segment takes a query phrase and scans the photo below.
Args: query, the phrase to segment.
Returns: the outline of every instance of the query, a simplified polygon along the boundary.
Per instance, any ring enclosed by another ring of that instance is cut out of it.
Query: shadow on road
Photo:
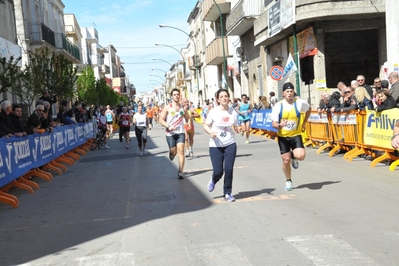
[[[138,156],[137,140],[133,137],[129,149],[116,138],[109,140],[110,149],[101,149],[90,152],[61,175],[54,174],[54,178],[50,183],[38,178],[33,179],[41,187],[31,195],[19,189],[13,189],[10,193],[18,197],[20,204],[18,209],[12,209],[6,204],[0,204],[0,231],[2,238],[0,245],[0,265],[14,265],[23,264],[49,255],[61,262],[65,252],[75,249],[82,249],[82,243],[94,242],[106,236],[112,236],[116,233],[141,224],[179,214],[193,212],[207,208],[212,204],[188,179],[178,180],[176,162],[170,162],[166,154],[167,150],[165,139],[153,135],[148,136],[148,148],[149,154],[142,157]],[[198,205],[190,205],[189,202],[204,202]],[[205,171],[200,171],[189,175],[199,174]],[[154,142],[153,138],[157,138],[158,143]],[[166,156],[153,156],[162,154]]]
[[[331,185],[336,184],[342,182],[340,181],[325,181],[323,182],[314,183],[304,184],[296,187],[293,189],[300,189],[307,188],[311,190],[318,190],[322,188],[326,185]]]
[[[253,191],[249,191],[239,192],[239,193],[234,195],[235,198],[238,199],[242,199],[249,198],[257,196],[264,194],[273,195],[273,192],[276,190],[273,188],[267,188],[269,189],[264,189]]]

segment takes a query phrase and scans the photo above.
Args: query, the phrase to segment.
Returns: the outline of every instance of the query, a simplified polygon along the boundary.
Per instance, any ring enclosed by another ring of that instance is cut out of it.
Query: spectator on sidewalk
[[[399,103],[399,76],[397,72],[391,72],[388,77],[388,79],[391,85],[390,91],[389,91],[391,96],[393,97],[398,107]]]
[[[34,132],[33,130],[29,132],[28,133],[26,127],[23,123],[21,119],[22,115],[22,107],[19,105],[13,105],[12,110],[12,111],[9,115],[10,118],[13,126],[18,132],[24,132],[28,134],[33,134]]]
[[[27,121],[27,130],[31,130],[36,131],[39,129],[41,129],[41,120],[43,116],[44,108],[44,106],[39,104],[40,105],[37,105],[35,110],[29,117]]]
[[[1,103],[0,123],[4,126],[3,127],[4,131],[9,134],[11,134],[15,136],[25,136],[26,134],[26,132],[22,131],[18,131],[13,125],[12,121],[9,115],[11,112],[12,114],[12,104],[10,101],[6,100]]]
[[[365,109],[371,110],[375,109],[374,108],[371,97],[370,96],[365,88],[361,86],[358,86],[355,90],[355,95],[357,102],[357,108],[355,109],[363,110],[367,110]]]
[[[389,96],[389,92],[384,90],[378,90],[376,96],[377,94],[377,105],[375,109],[375,111],[380,112],[386,110],[391,109],[396,107],[396,103],[394,99],[390,94]]]
[[[358,75],[356,79],[356,80],[358,84],[358,86],[363,87],[365,88],[368,94],[370,99],[371,99],[373,95],[372,91],[372,87],[364,82],[367,80],[365,80],[365,76],[363,75]]]
[[[42,95],[39,99],[45,102],[45,101],[49,103],[50,105],[48,109],[49,114],[51,117],[53,113],[52,110],[52,104],[56,103],[57,101],[57,100],[56,96],[51,95],[48,91],[49,90],[43,90]]]

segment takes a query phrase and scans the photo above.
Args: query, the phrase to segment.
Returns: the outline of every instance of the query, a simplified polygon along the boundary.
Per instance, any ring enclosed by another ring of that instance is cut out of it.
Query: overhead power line
[[[133,47],[114,47],[117,49],[142,49],[157,48],[161,48],[157,46],[151,46],[137,47],[131,46]],[[187,46],[187,44],[173,44],[175,45],[170,45],[173,46]]]
[[[128,64],[149,64],[149,63],[153,64],[158,63],[158,64],[163,62],[149,61],[147,62],[130,62],[130,63],[128,62],[124,62],[123,65]]]

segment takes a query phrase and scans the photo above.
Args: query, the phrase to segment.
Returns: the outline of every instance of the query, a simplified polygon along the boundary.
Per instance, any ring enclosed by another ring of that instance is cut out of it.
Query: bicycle
[[[104,146],[104,142],[106,137],[106,132],[105,132],[102,130],[100,130],[96,135],[96,136],[90,147],[91,151],[93,151],[97,148],[99,148],[100,149],[103,144]]]

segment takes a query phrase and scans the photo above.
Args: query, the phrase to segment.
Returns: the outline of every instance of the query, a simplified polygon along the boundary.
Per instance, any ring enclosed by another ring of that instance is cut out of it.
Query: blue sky
[[[96,0],[62,0],[65,6],[64,13],[69,14],[74,13],[80,27],[91,27],[95,26],[98,32],[99,36],[100,45],[105,46],[111,44],[117,49],[117,53],[121,58],[130,81],[136,86],[137,93],[145,91],[149,91],[154,90],[152,84],[158,84],[162,79],[150,74],[163,77],[164,73],[159,70],[150,70],[153,68],[157,68],[167,72],[170,67],[167,63],[160,61],[155,61],[151,59],[155,58],[162,59],[172,64],[181,59],[181,55],[172,48],[159,46],[155,46],[155,42],[173,46],[179,50],[187,45],[188,36],[176,30],[168,28],[161,28],[157,25],[162,24],[173,26],[189,32],[189,25],[187,22],[189,15],[194,8],[197,2],[196,0],[118,0],[114,1]]]

